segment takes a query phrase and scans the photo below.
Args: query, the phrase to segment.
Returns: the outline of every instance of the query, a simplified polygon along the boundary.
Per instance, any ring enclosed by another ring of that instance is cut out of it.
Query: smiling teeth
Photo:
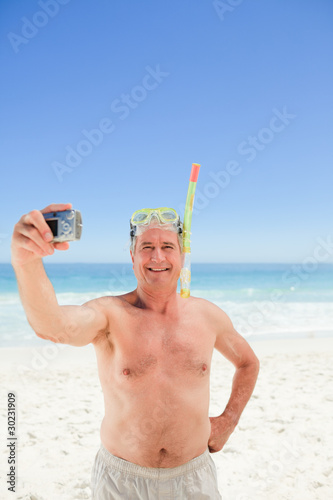
[[[150,268],[150,270],[155,271],[163,271],[167,270],[167,268],[161,269],[156,269]]]

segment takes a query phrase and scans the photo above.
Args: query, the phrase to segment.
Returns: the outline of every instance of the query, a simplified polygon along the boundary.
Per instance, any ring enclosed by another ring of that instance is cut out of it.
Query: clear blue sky
[[[329,0],[258,0],[230,1],[228,10],[223,11],[222,2],[185,0],[169,1],[52,0],[7,2],[0,4],[1,56],[1,185],[0,262],[10,262],[10,242],[13,226],[24,213],[57,202],[70,202],[82,212],[84,228],[81,241],[72,243],[69,251],[47,258],[45,262],[129,262],[128,235],[130,216],[135,209],[146,207],[171,206],[183,213],[192,161],[201,164],[192,227],[192,262],[300,262],[313,254],[319,239],[333,234],[333,119],[333,58],[333,2]],[[99,126],[103,132],[91,134]]]

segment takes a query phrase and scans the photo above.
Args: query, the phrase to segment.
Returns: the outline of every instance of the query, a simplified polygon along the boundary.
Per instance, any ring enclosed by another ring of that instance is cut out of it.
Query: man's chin
[[[171,270],[157,272],[159,271],[151,271],[147,270],[146,274],[146,278],[148,282],[149,282],[154,286],[165,286],[169,287],[172,282],[175,278]]]

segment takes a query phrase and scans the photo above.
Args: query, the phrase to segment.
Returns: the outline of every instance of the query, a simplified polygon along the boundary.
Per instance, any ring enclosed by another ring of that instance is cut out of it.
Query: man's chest
[[[152,375],[162,377],[176,377],[180,375],[202,376],[208,374],[215,341],[215,335],[200,317],[196,316],[162,321],[150,315],[141,314],[129,315],[122,316],[121,321],[114,325],[108,340],[111,344],[112,362],[115,374],[128,379]]]

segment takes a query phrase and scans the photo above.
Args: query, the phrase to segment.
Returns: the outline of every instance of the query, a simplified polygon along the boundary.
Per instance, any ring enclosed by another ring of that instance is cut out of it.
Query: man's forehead
[[[145,232],[137,237],[137,243],[141,244],[146,243],[150,243],[158,241],[165,243],[173,243],[173,244],[177,243],[178,239],[177,233],[174,231],[158,229],[159,228],[152,228],[145,231]]]

